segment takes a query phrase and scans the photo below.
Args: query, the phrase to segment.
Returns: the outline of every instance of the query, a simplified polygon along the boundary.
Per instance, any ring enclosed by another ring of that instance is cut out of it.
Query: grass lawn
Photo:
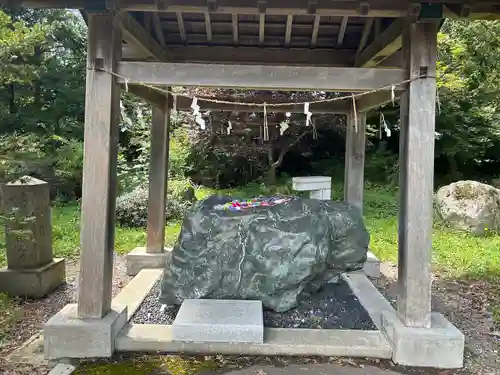
[[[442,277],[457,279],[486,279],[490,281],[492,290],[486,293],[491,297],[491,308],[498,322],[500,319],[500,301],[495,288],[500,287],[500,236],[473,237],[467,234],[453,231],[436,222],[434,226],[433,241],[433,267]],[[364,211],[366,224],[371,235],[371,249],[381,260],[397,262],[397,220],[398,206],[396,190],[367,184],[365,191],[365,207]],[[54,255],[58,257],[75,258],[79,253],[79,230],[80,212],[77,204],[58,206],[53,207],[53,241]],[[115,248],[118,253],[123,254],[138,246],[145,244],[145,230],[139,229],[121,228],[117,227]],[[18,317],[10,299],[0,295],[0,343],[2,339],[2,327],[7,326]],[[269,190],[257,184],[251,184],[243,188],[224,191],[223,193],[242,198],[255,196],[261,194],[270,194]],[[170,222],[166,227],[166,245],[173,245],[180,230],[180,222]],[[6,262],[5,246],[3,233],[0,233],[0,265],[4,266]],[[197,197],[201,199],[215,192],[214,190],[203,188],[197,190]],[[341,186],[334,186],[333,193],[335,199],[340,199],[343,195]],[[287,193],[291,192],[289,187],[283,186],[278,192]]]

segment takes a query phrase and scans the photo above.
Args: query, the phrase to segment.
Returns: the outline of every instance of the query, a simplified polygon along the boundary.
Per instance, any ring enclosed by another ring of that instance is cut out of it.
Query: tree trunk
[[[276,169],[277,171],[277,166],[273,164],[273,165],[270,166],[270,168],[267,173],[267,183],[269,186],[273,186],[276,185],[277,180],[277,176]]]
[[[13,114],[17,113],[17,108],[15,98],[15,87],[13,83],[12,83],[8,85],[9,95],[9,114],[13,115]]]
[[[458,164],[454,155],[447,154],[447,158],[449,166],[449,175],[453,182],[460,180],[462,178],[462,174],[459,172],[458,168]]]

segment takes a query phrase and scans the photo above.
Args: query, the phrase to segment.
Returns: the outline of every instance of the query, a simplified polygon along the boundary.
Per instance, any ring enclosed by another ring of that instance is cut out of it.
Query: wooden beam
[[[263,106],[252,106],[233,104],[225,104],[208,102],[198,97],[198,102],[202,110],[222,111],[246,113],[263,112]],[[310,103],[310,111],[313,113],[324,113],[347,114],[350,109],[350,101],[346,99],[346,100],[337,101],[328,103]],[[302,113],[304,109],[303,105],[283,105],[270,107],[266,110],[270,113],[272,112],[283,113],[289,112],[294,113]],[[192,99],[184,97],[177,96],[176,109],[183,111],[191,111]],[[268,101],[269,104],[273,104],[277,102]]]
[[[377,38],[365,49],[356,57],[355,65],[361,67],[372,67],[376,66],[385,59],[393,54],[401,48],[402,41],[401,36],[405,22],[406,21],[402,18],[396,20],[385,30],[381,34],[378,38]]]
[[[210,42],[212,41],[212,31],[210,14],[207,10],[207,12],[204,12],[205,25],[207,37],[207,41]]]
[[[346,139],[345,166],[344,191],[344,200],[353,206],[358,208],[362,214],[363,208],[364,182],[364,171],[366,132],[366,113],[360,113],[354,114],[352,110],[347,116]]]
[[[375,109],[377,109],[383,105],[387,104],[392,102],[392,91],[387,90],[385,91],[381,91],[364,95],[356,99],[356,107],[359,112],[366,112]],[[394,93],[394,99],[395,101],[399,99],[401,95],[401,91],[400,90]]]
[[[199,0],[176,0],[165,2],[154,0],[121,0],[120,9],[128,11],[171,12],[180,12],[203,13],[208,9],[207,3]],[[408,15],[408,6],[413,0],[392,1],[388,0],[369,1],[370,8],[364,16],[377,18],[378,17],[396,18]],[[0,5],[11,6],[21,6],[29,8],[57,8],[84,9],[89,6],[89,0],[0,0]],[[360,11],[359,2],[350,0],[321,2],[322,7],[317,7],[315,15],[341,17],[345,16],[358,17]],[[266,13],[270,15],[306,15],[310,12],[303,0],[267,0]],[[257,14],[261,13],[255,1],[245,0],[236,0],[217,6],[217,13],[228,14],[238,13],[243,14]],[[488,1],[480,2],[471,2],[470,19],[500,19],[500,12],[495,2]],[[445,17],[457,16],[445,6]],[[443,0],[438,2],[447,5],[457,3],[456,0]]]
[[[137,62],[121,62],[118,67],[119,74],[129,79],[129,83],[139,82],[156,85],[219,87],[234,88],[292,90],[358,91],[367,91],[398,84],[404,80],[404,71],[400,69],[339,68],[280,66],[209,64]]]
[[[398,287],[397,312],[403,323],[409,327],[422,327],[427,328],[431,326],[431,270],[434,166],[436,79],[437,39],[437,23],[418,23],[409,25],[403,35],[403,53],[408,77],[418,78],[425,74],[428,78],[416,79],[408,84],[408,91],[404,93],[401,100],[400,167],[400,195],[398,257]]]
[[[120,9],[129,11],[172,12],[203,13],[208,10],[207,2],[196,0],[173,0],[166,2],[159,2],[155,0],[120,0]],[[350,0],[319,2],[315,13],[322,16],[345,16],[360,17],[360,11],[359,2]],[[361,15],[368,17],[400,17],[406,14],[408,9],[408,1],[371,0],[368,13]],[[266,8],[265,13],[269,15],[309,15],[309,9],[303,0],[266,0]],[[83,9],[89,6],[88,0],[13,0],[18,4],[31,8],[66,8]],[[224,14],[261,14],[255,0],[235,0],[217,4],[217,13]]]
[[[288,15],[287,17],[285,35],[285,46],[287,46],[290,44],[291,38],[292,29],[293,21],[293,15]]]
[[[238,14],[232,14],[232,24],[233,38],[233,42],[236,46],[238,43],[239,39],[238,20]]]
[[[161,92],[144,86],[138,85],[134,85],[128,84],[128,91],[136,96],[153,105],[163,110],[165,109],[166,101],[166,96]]]
[[[163,110],[153,106],[152,117],[152,124],[150,136],[151,144],[148,203],[147,240],[146,253],[162,253],[164,250],[164,244],[166,213],[165,209],[166,205],[167,186],[168,178],[169,130],[169,116],[170,112],[166,104]]]
[[[357,54],[359,54],[364,48],[366,44],[372,28],[374,20],[373,18],[366,18],[365,23],[363,31],[358,47]]]
[[[225,63],[275,65],[318,66],[330,66],[347,67],[352,66],[352,62],[353,50],[318,49],[298,49],[294,48],[286,49],[259,47],[248,47],[240,46],[236,47],[216,46],[169,46],[169,62],[196,62]],[[128,45],[123,45],[123,60],[140,60],[145,57],[133,47]]]
[[[182,12],[176,12],[176,16],[181,39],[185,44],[187,41],[187,37],[184,24]]]
[[[383,21],[379,18],[376,18],[374,22],[374,35],[375,39],[379,37],[381,32],[381,21]]]
[[[261,13],[260,15],[259,13],[259,44],[263,44],[264,43],[265,35],[265,13]]]
[[[161,47],[164,48],[166,44],[164,34],[160,20],[159,13],[157,12],[153,14],[153,22],[156,34]]]
[[[156,41],[146,29],[127,12],[119,12],[116,17],[117,24],[121,26],[124,40],[142,50],[146,53],[149,54],[158,60],[163,61],[167,59],[167,55],[165,51]]]
[[[313,29],[311,39],[311,47],[315,47],[317,42],[318,35],[320,22],[321,16],[317,15],[316,15],[314,19]]]
[[[341,21],[341,25],[337,40],[337,45],[340,47],[342,45],[344,38],[348,22],[348,17],[346,16],[344,17],[343,17]]]
[[[116,196],[117,180],[118,126],[120,102],[120,88],[116,82],[116,78],[106,71],[115,71],[117,62],[120,58],[122,37],[120,28],[115,24],[113,14],[88,14],[88,37],[87,66],[93,67],[97,65],[105,70],[87,70],[85,110],[83,178],[81,213],[81,249],[77,317],[84,319],[99,319],[105,316],[111,309]]]

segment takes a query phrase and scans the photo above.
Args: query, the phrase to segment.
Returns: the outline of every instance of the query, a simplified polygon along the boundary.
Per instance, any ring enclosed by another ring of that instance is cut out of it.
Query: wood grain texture
[[[168,46],[169,53],[168,62],[215,63],[258,64],[267,65],[279,65],[341,67],[347,67],[352,66],[353,60],[353,50],[313,49],[297,48],[283,49],[267,47],[225,46]],[[123,60],[141,60],[149,56],[142,51],[131,45],[123,45]]]
[[[119,12],[115,18],[114,22],[115,22],[122,28],[123,38],[128,43],[133,45],[138,49],[160,61],[167,60],[167,54],[157,41],[152,37],[150,32],[147,30],[127,12]]]
[[[347,116],[346,139],[345,169],[344,186],[344,200],[348,203],[358,208],[363,212],[364,186],[364,172],[365,150],[366,128],[366,113],[359,112],[355,114],[351,111]],[[357,124],[355,121],[355,116],[357,116]]]
[[[129,92],[140,98],[145,101],[163,110],[166,105],[166,95],[161,92],[144,86],[136,85],[128,85]]]
[[[405,76],[403,69],[369,68],[304,67],[286,66],[242,65],[210,64],[178,63],[135,62],[121,62],[118,67],[118,73],[129,79],[130,83],[139,82],[154,85],[191,86],[259,89],[280,90],[314,90],[337,91],[367,91],[402,82]]]
[[[104,71],[91,69],[87,71],[85,111],[84,150],[81,226],[81,249],[78,300],[78,317],[100,319],[110,310],[113,266],[113,257],[115,222],[116,184],[116,170],[118,147],[118,129],[120,88],[113,76]],[[105,70],[114,71],[121,52],[121,31],[115,25],[112,14],[89,14],[88,56],[86,64],[90,67],[101,64]]]
[[[399,292],[397,304],[398,314],[406,326],[415,327],[430,327],[431,297],[431,270],[433,199],[434,153],[435,135],[436,65],[437,51],[437,25],[432,23],[409,24],[403,35],[403,53],[409,77],[418,77],[426,73],[429,78],[417,79],[409,84],[408,91],[403,94],[401,101],[400,169],[400,198],[398,260],[398,274]]]
[[[151,151],[149,182],[148,211],[147,234],[147,238],[146,253],[159,253],[164,251],[165,222],[166,216],[165,206],[166,202],[168,176],[169,134],[169,116],[170,112],[166,104],[164,111],[154,106],[152,112],[151,145],[150,153]]]
[[[401,18],[396,20],[385,30],[369,45],[365,49],[358,53],[356,58],[355,65],[361,67],[373,67],[378,65],[387,58],[392,55],[401,48],[402,42],[402,34],[405,23],[405,19]]]

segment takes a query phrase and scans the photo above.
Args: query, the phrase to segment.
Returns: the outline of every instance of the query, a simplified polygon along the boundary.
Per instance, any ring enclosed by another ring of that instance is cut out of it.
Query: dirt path
[[[66,284],[62,286],[49,296],[39,300],[28,300],[19,302],[21,317],[9,332],[9,339],[6,344],[0,347],[0,374],[5,375],[45,375],[49,370],[43,366],[37,366],[35,369],[33,366],[7,362],[6,358],[12,351],[21,346],[24,342],[43,328],[43,324],[52,316],[60,310],[67,304],[75,301],[77,296],[76,294],[78,278],[78,263],[73,260],[66,260]],[[113,297],[125,286],[129,279],[126,273],[125,257],[116,255],[114,264],[113,287]]]

